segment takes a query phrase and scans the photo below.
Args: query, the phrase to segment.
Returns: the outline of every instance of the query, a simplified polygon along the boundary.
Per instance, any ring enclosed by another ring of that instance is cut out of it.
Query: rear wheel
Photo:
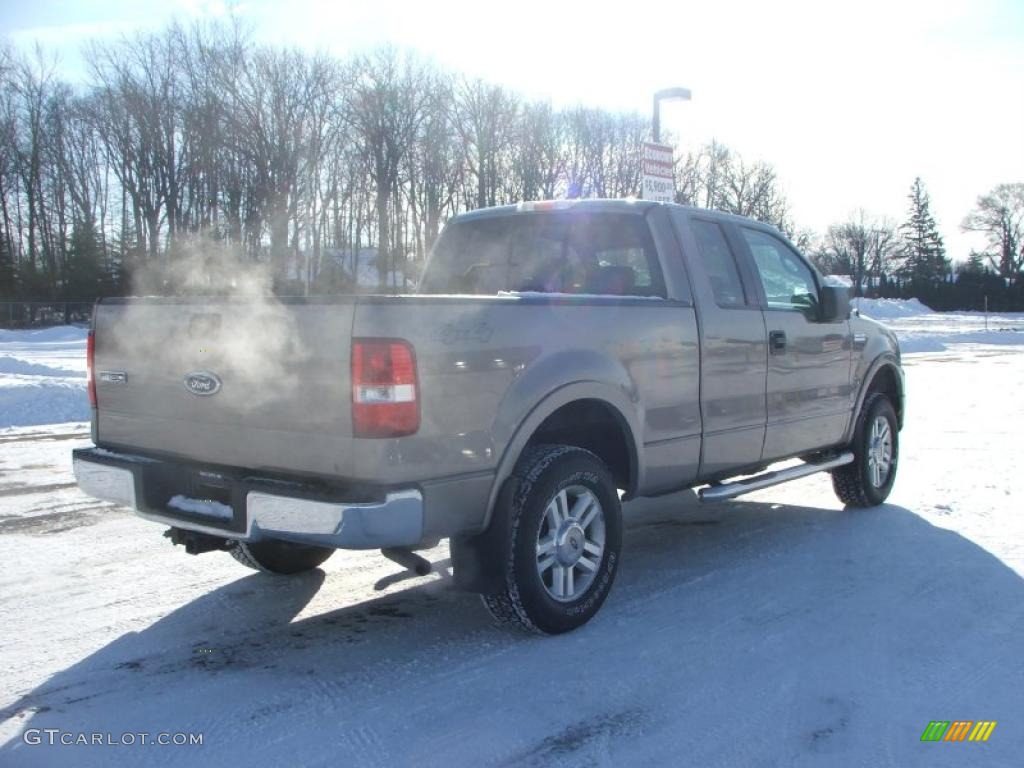
[[[617,570],[621,546],[621,506],[610,471],[596,455],[578,447],[559,445],[541,445],[525,454],[500,495],[492,526],[498,526],[489,555],[504,563],[498,592],[482,595],[483,602],[497,620],[533,631],[552,634],[565,632],[581,626],[597,613],[609,592]]]
[[[299,544],[278,540],[265,540],[256,542],[234,542],[229,551],[236,560],[246,566],[257,570],[286,575],[301,573],[317,568],[331,556],[335,550],[330,548]]]
[[[855,461],[832,471],[833,485],[837,497],[845,504],[852,507],[869,507],[883,503],[890,493],[895,480],[899,454],[898,425],[894,407],[883,393],[873,393],[864,404],[851,447],[855,457]]]

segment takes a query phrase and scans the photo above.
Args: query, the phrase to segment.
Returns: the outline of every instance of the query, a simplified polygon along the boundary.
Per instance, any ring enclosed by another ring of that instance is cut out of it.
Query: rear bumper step
[[[231,504],[176,494],[163,506],[154,502],[154,493],[148,492],[145,484],[158,482],[161,463],[144,457],[116,453],[100,449],[77,449],[73,456],[74,473],[80,488],[93,497],[131,508],[142,518],[177,528],[232,540],[251,541],[278,539],[320,546],[349,549],[403,548],[415,546],[423,538],[424,506],[421,491],[412,488],[388,491],[382,500],[366,502],[347,501],[342,498],[307,498],[273,490],[258,483],[219,475]]]
[[[804,477],[851,463],[855,460],[852,452],[845,452],[832,458],[817,462],[805,462],[796,466],[780,470],[766,472],[731,482],[702,488],[699,492],[699,500],[707,502],[727,500],[744,494]]]

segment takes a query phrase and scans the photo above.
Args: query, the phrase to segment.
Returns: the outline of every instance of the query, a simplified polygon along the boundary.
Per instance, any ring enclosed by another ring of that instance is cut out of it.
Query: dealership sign
[[[674,202],[673,150],[671,146],[652,142],[644,142],[643,146],[642,169],[642,199],[664,202]]]

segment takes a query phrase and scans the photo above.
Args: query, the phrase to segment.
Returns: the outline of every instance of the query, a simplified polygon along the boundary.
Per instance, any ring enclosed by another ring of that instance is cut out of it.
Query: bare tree
[[[858,209],[844,222],[831,225],[826,232],[821,249],[817,255],[818,260],[832,273],[850,276],[855,297],[863,295],[865,285],[875,285],[885,273],[888,262],[895,253],[898,240],[895,227],[890,221],[872,216],[863,209]]]
[[[465,153],[465,160],[469,174],[476,179],[476,207],[483,207],[499,203],[498,192],[500,182],[499,163],[504,158],[512,143],[518,109],[518,101],[512,93],[501,86],[487,84],[480,80],[459,83],[455,104],[455,126],[463,142]]]
[[[447,217],[471,208],[528,199],[635,195],[640,191],[641,147],[649,132],[646,116],[581,107],[557,110],[549,104],[525,102],[507,88],[442,72],[411,55],[388,48],[344,61],[253,43],[251,31],[235,16],[222,23],[173,24],[159,32],[92,44],[86,49],[89,83],[78,89],[57,81],[42,51],[27,59],[0,45],[0,277],[31,295],[57,295],[75,277],[99,254],[108,273],[119,276],[140,261],[175,259],[185,238],[202,233],[205,242],[232,244],[251,259],[268,259],[278,290],[303,291],[349,287],[360,275],[360,251],[376,246],[379,284],[395,273],[401,282],[417,270]],[[680,201],[746,213],[785,226],[786,207],[774,169],[762,163],[749,163],[720,144],[711,144],[679,165]]]
[[[408,55],[400,55],[393,49],[384,49],[373,55],[359,58],[353,67],[345,114],[369,158],[369,172],[375,187],[375,208],[378,231],[378,269],[382,286],[386,282],[390,265],[395,266],[397,243],[393,244],[390,206],[398,203],[397,186],[402,162],[415,143],[425,114],[429,96],[426,86],[426,70],[420,62]]]
[[[979,197],[975,208],[964,220],[961,226],[966,231],[980,232],[986,236],[990,249],[983,254],[1001,277],[1016,278],[1024,268],[1024,183],[999,184],[989,193]]]
[[[422,259],[437,237],[443,220],[455,212],[458,193],[464,177],[463,152],[455,122],[456,115],[452,79],[442,73],[430,73],[429,100],[424,106],[424,116],[419,138],[406,160],[407,200],[413,232],[413,253],[417,259]]]
[[[172,26],[160,34],[142,35],[115,43],[94,44],[87,49],[87,62],[97,83],[99,106],[95,115],[103,135],[109,137],[108,156],[122,186],[131,199],[137,231],[144,232],[150,258],[156,258],[161,250],[164,223],[168,241],[173,240],[178,227],[180,194],[186,149],[181,122],[183,113],[179,63],[179,30]]]
[[[51,219],[44,191],[44,182],[47,136],[45,130],[47,106],[54,90],[53,61],[46,58],[41,48],[37,46],[32,57],[17,61],[14,87],[18,97],[17,105],[19,124],[15,152],[20,185],[24,192],[27,211],[27,259],[28,275],[38,288],[45,285],[51,297],[55,295],[57,278],[57,262],[52,235]]]
[[[868,267],[868,274],[880,281],[892,272],[892,262],[898,252],[899,242],[897,226],[891,219],[883,217],[872,219],[868,247],[869,260]]]
[[[639,196],[641,192],[642,164],[642,144],[650,138],[650,128],[649,121],[645,115],[627,113],[610,116],[612,124],[612,141],[608,151],[608,165],[606,193],[608,197],[617,198]]]
[[[511,165],[510,171],[517,184],[517,198],[521,200],[549,199],[555,197],[565,174],[564,127],[565,123],[548,103],[528,103],[523,105],[519,118],[517,135],[512,148]]]
[[[685,204],[720,210],[757,219],[774,225],[787,232],[792,229],[788,216],[788,206],[776,172],[772,166],[760,161],[750,162],[718,142],[713,141],[695,153],[690,153],[677,164],[677,201]]]

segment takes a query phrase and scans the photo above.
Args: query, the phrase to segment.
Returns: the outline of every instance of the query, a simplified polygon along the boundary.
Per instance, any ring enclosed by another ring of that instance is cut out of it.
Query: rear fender
[[[624,368],[608,358],[593,352],[574,351],[556,355],[531,367],[521,382],[514,386],[503,400],[496,423],[495,445],[505,445],[488,499],[487,509],[482,528],[488,527],[501,488],[511,474],[523,450],[540,425],[559,408],[574,401],[587,399],[605,402],[619,420],[629,444],[631,487],[627,490],[630,494],[643,485],[644,464],[638,446],[642,445],[642,405],[636,390]],[[585,380],[559,381],[566,373],[585,376]],[[536,403],[532,408],[523,408],[526,403]],[[526,416],[515,418],[525,410]]]
[[[545,397],[522,421],[505,450],[492,485],[482,526],[478,534],[458,536],[451,539],[450,546],[456,588],[487,594],[501,590],[503,563],[493,555],[501,551],[509,533],[495,519],[495,511],[503,494],[509,494],[512,489],[507,482],[529,440],[544,421],[561,407],[578,400],[597,400],[606,403],[617,416],[630,444],[629,448],[631,468],[631,493],[642,482],[643,464],[638,450],[636,406],[620,387],[594,381],[577,381],[562,386]]]

